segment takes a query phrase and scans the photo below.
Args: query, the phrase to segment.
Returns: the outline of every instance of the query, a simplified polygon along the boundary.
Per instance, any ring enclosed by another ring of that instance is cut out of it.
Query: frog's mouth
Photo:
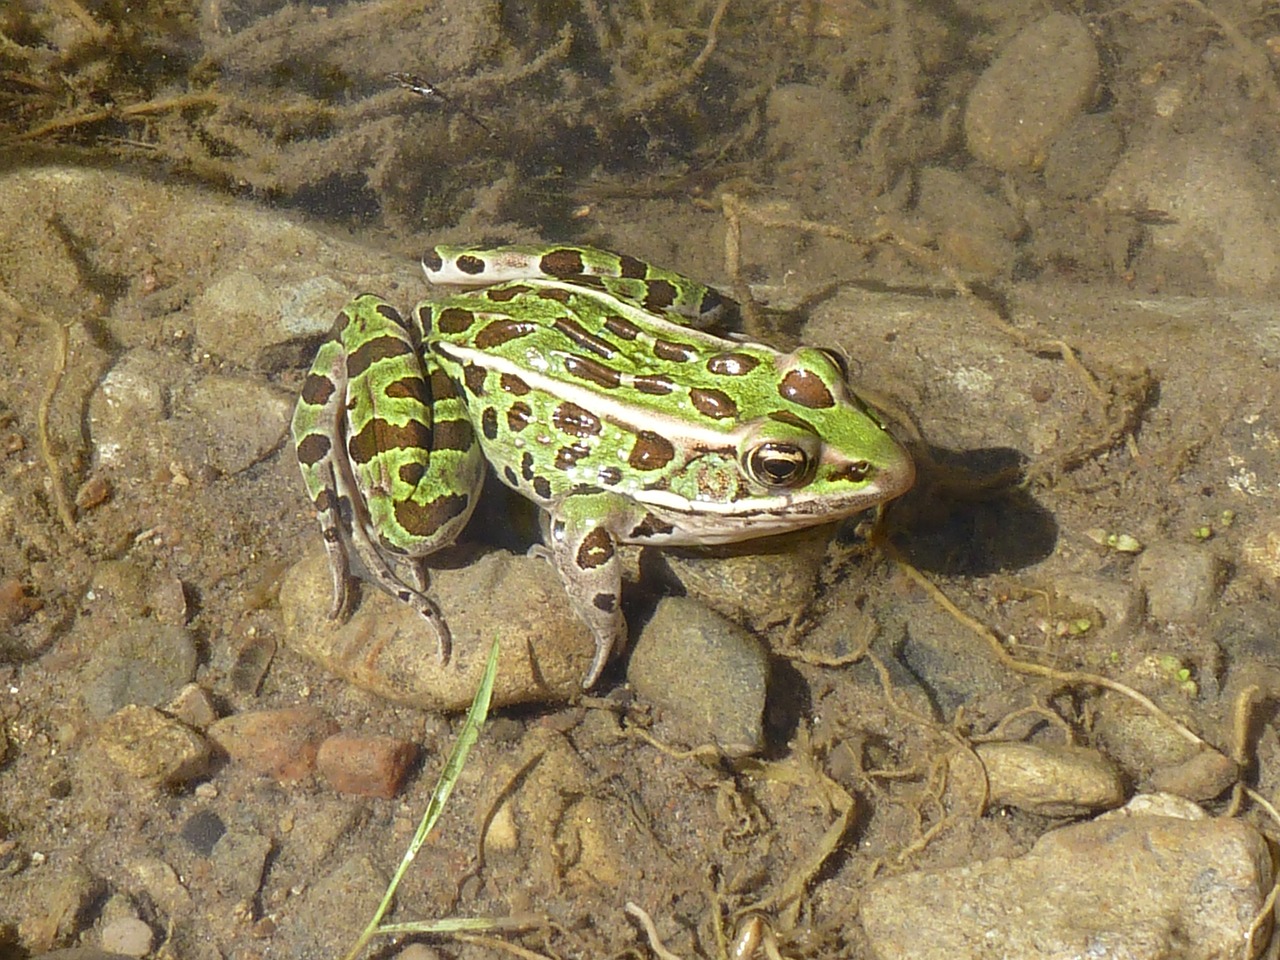
[[[651,489],[635,491],[630,495],[673,529],[646,540],[650,543],[680,545],[730,543],[835,521],[874,507],[902,495],[913,485],[915,473],[914,463],[904,452],[901,459],[877,468],[859,483],[858,489],[842,495],[827,486],[762,494],[725,500],[692,500],[669,490]]]

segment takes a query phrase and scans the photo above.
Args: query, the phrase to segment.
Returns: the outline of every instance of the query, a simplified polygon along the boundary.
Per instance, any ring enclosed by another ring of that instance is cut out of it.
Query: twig
[[[1015,672],[1054,679],[1069,684],[1098,686],[1110,690],[1135,701],[1152,714],[1163,720],[1184,739],[1197,746],[1207,746],[1206,741],[1170,715],[1142,693],[1118,681],[1099,675],[1076,671],[1064,671],[1018,659],[1004,648],[998,636],[984,624],[961,610],[936,586],[917,569],[898,555],[893,558],[902,571],[929,594],[931,598],[954,618],[984,639],[995,656],[1003,666]]]
[[[54,334],[56,343],[56,352],[52,369],[37,411],[37,424],[41,454],[50,477],[57,511],[62,524],[69,534],[76,536],[74,508],[69,496],[50,441],[48,425],[52,405],[66,367],[69,348],[68,326],[46,317],[47,323]]]
[[[622,104],[620,112],[626,116],[644,112],[674,93],[692,84],[714,52],[718,42],[718,30],[732,0],[720,0],[707,26],[707,38],[703,47],[693,61],[680,73],[646,87]]]
[[[50,478],[57,513],[68,534],[78,539],[75,521],[74,507],[66,489],[50,440],[48,427],[51,408],[67,364],[69,348],[69,335],[67,326],[42,313],[30,310],[5,290],[0,289],[0,304],[19,318],[33,318],[45,324],[53,333],[55,340],[54,364],[37,409],[37,429],[41,456]]]
[[[628,901],[624,906],[625,912],[637,919],[644,930],[651,949],[660,960],[683,960],[664,946],[653,922],[649,914],[635,903]]]
[[[123,107],[107,107],[68,117],[57,118],[25,132],[9,138],[9,142],[14,143],[36,140],[84,125],[111,119],[124,119],[184,109],[191,106],[201,106],[221,103],[224,98],[214,92],[213,93],[184,94],[159,100],[152,100]]]
[[[545,955],[502,939],[474,934],[459,933],[455,935],[455,939],[465,942],[483,946],[495,950],[508,952],[524,960],[552,960]]]
[[[1210,8],[1200,0],[1181,0],[1185,4],[1213,21],[1242,59],[1245,78],[1255,94],[1266,100],[1272,109],[1280,109],[1280,93],[1272,76],[1272,69],[1267,57],[1232,23]]]

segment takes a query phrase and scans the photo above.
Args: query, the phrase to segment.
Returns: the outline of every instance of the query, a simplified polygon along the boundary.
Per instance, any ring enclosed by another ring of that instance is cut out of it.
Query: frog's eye
[[[831,348],[819,347],[818,351],[828,358],[839,371],[843,380],[847,383],[849,379],[849,369],[847,360],[843,354]]]
[[[748,451],[743,461],[744,468],[751,479],[769,488],[794,488],[807,482],[813,475],[816,465],[816,458],[808,451],[798,444],[782,441],[766,441]]]

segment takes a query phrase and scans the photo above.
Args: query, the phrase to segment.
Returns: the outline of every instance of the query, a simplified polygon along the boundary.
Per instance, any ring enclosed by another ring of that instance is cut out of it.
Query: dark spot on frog
[[[834,407],[835,402],[829,390],[819,377],[803,369],[792,369],[784,376],[778,387],[779,394],[784,398],[801,406],[813,409]]]
[[[614,556],[615,550],[612,538],[603,528],[597,527],[590,530],[580,543],[575,562],[580,569],[585,570],[595,569],[609,562]]]
[[[440,496],[424,505],[408,500],[395,502],[394,510],[395,518],[404,530],[413,535],[424,538],[431,537],[444,525],[464,513],[469,505],[468,496],[460,494]]]
[[[665,467],[675,456],[674,446],[667,439],[651,431],[641,431],[636,434],[636,439],[628,458],[630,466],[638,470],[656,470]]]
[[[507,413],[508,430],[513,433],[519,433],[531,424],[534,420],[533,412],[529,405],[522,401],[516,401],[509,409]]]
[[[436,329],[442,333],[451,334],[458,334],[464,332],[470,328],[475,319],[475,314],[471,311],[456,307],[449,307],[441,311],[436,318]]]

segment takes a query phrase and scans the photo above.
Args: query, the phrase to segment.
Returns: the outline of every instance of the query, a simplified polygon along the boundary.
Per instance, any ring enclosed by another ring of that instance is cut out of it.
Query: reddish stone
[[[315,768],[320,744],[338,729],[338,725],[317,708],[302,706],[289,708],[245,712],[221,719],[208,727],[208,736],[236,762],[255,772],[268,775],[282,781],[296,781],[309,775]]]
[[[317,762],[320,772],[337,792],[390,799],[398,793],[417,755],[417,746],[412,742],[384,736],[362,736],[353,734],[339,733],[321,743]]]

